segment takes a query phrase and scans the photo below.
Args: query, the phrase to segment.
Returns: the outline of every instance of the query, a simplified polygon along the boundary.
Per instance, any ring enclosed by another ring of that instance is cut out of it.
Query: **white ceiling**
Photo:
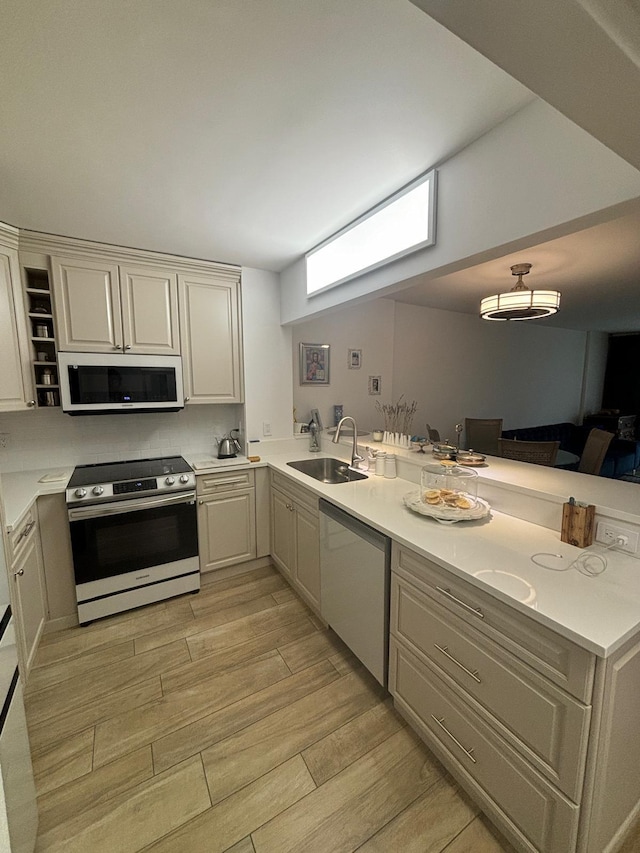
[[[535,322],[553,327],[613,332],[640,331],[640,203],[632,205],[633,211],[614,220],[590,227],[571,234],[528,247],[447,275],[422,280],[392,296],[396,301],[478,315],[480,302],[483,297],[507,291],[516,283],[509,266],[525,261],[534,265],[523,281],[529,288],[559,290],[561,294],[560,311],[551,318]]]
[[[0,33],[0,218],[21,227],[275,270],[282,269],[324,238],[413,178],[466,145],[533,98],[529,91],[405,0],[100,0],[3,0]]]
[[[454,154],[535,97],[528,89],[407,0],[100,0],[3,0],[0,34],[0,219],[25,228],[281,271],[315,244],[419,174]],[[562,313],[546,322],[571,328],[639,329],[640,210],[623,218],[455,273],[415,284],[393,298],[475,314],[481,297],[512,286],[509,265],[522,260],[535,264],[528,284],[562,289]],[[509,42],[494,25],[495,16],[485,15],[483,30],[475,20],[468,41],[489,39],[477,47],[512,73],[519,56],[502,63],[492,52]],[[468,16],[446,0],[414,0],[426,10],[458,17],[453,30],[464,28]],[[572,11],[577,0],[543,0],[546,19],[560,8]],[[545,84],[528,68],[519,78],[545,98]],[[538,4],[518,0],[518,14],[534,14]],[[525,37],[522,46],[528,58],[535,54]],[[479,0],[465,0],[471,16]],[[506,16],[513,0],[504,0]]]

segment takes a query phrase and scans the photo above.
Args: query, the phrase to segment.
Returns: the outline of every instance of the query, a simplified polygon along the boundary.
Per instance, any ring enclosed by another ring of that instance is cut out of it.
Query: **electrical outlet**
[[[263,422],[263,436],[268,437],[266,436],[271,436],[272,433],[271,424],[270,422]]]
[[[0,449],[9,449],[11,442],[11,437],[9,433],[0,433]]]
[[[639,536],[638,532],[602,521],[598,523],[596,533],[596,541],[605,544],[610,544],[616,541],[617,537],[626,537],[626,544],[619,544],[614,547],[619,550],[634,554],[637,553]]]

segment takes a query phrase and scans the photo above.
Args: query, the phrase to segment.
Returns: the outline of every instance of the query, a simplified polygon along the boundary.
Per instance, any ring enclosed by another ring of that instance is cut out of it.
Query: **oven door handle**
[[[166,497],[160,497],[145,499],[130,500],[105,504],[69,509],[68,516],[70,521],[95,518],[140,511],[165,506],[187,503],[195,503],[196,492],[188,492]]]

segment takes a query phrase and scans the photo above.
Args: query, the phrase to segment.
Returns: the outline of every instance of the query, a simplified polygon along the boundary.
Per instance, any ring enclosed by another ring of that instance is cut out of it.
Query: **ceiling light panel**
[[[367,271],[374,269],[435,242],[435,205],[436,171],[432,170],[371,210],[306,255],[306,269],[307,295],[313,295],[343,283]]]

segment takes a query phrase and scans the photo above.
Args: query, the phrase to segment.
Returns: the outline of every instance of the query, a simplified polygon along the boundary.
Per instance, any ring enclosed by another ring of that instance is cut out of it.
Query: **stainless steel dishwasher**
[[[383,686],[387,687],[389,614],[390,557],[391,539],[321,498],[319,503],[320,523],[321,615],[372,674]]]

